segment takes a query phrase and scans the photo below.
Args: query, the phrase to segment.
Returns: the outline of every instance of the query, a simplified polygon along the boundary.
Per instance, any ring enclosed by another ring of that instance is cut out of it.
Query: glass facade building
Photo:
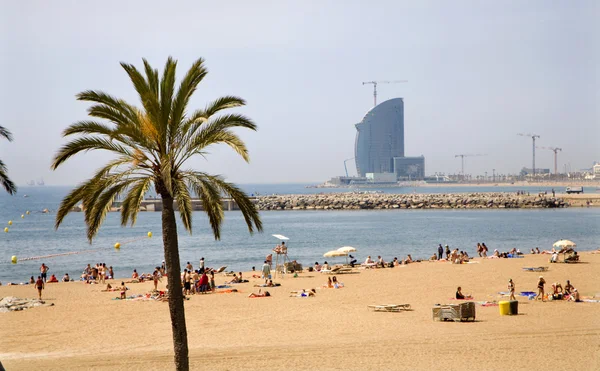
[[[357,170],[357,174],[364,177],[368,173],[394,173],[394,158],[404,157],[404,106],[402,98],[395,98],[381,103],[370,110],[364,117],[360,123],[356,124],[357,133],[355,143],[355,159]]]

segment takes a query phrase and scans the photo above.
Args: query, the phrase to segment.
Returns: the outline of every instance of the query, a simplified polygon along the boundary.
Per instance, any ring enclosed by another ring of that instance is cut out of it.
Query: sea
[[[195,267],[203,256],[208,267],[227,266],[227,270],[242,271],[260,268],[266,256],[279,241],[274,234],[287,236],[288,257],[307,266],[327,260],[330,264],[345,262],[345,257],[324,259],[322,254],[343,246],[353,246],[357,251],[353,254],[360,262],[369,255],[375,259],[380,254],[387,262],[395,257],[405,258],[408,253],[414,258],[426,259],[436,251],[439,243],[467,251],[473,256],[477,242],[484,242],[492,250],[507,251],[515,247],[526,253],[532,248],[551,249],[554,242],[560,239],[569,239],[576,242],[579,251],[600,249],[600,208],[471,210],[367,210],[313,211],[262,211],[263,232],[250,234],[239,211],[226,211],[220,240],[214,240],[206,215],[200,211],[193,213],[193,230],[191,234],[178,224],[179,247],[182,266],[189,262]],[[113,268],[116,277],[129,277],[135,268],[139,273],[150,272],[163,261],[160,212],[140,212],[135,226],[121,227],[119,213],[109,213],[97,236],[91,244],[87,239],[83,213],[73,212],[68,215],[59,228],[55,228],[56,211],[62,199],[72,188],[55,186],[21,186],[14,197],[0,191],[0,270],[1,284],[26,282],[32,275],[37,277],[42,262],[60,279],[66,273],[77,279],[87,264],[105,263]],[[406,187],[357,190],[393,193],[463,193],[486,192],[551,192],[552,187],[480,187],[448,186],[444,187]],[[350,189],[306,188],[307,184],[241,184],[241,188],[251,195],[346,192]],[[596,188],[584,188],[585,193],[596,193]],[[17,264],[10,262],[13,256],[17,256]],[[113,248],[116,243],[120,243],[120,249]],[[78,252],[61,256],[47,256]]]

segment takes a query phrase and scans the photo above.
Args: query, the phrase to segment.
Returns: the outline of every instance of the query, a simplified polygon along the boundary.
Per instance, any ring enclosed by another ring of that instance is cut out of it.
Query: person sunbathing
[[[272,280],[268,280],[268,283],[266,280],[264,284],[258,285],[254,285],[254,287],[275,287],[280,285],[278,284],[274,284]]]
[[[248,298],[265,297],[269,297],[271,296],[269,292],[267,291],[266,291],[263,293],[262,294],[260,289],[258,293],[253,293],[249,294]]]
[[[403,259],[403,264],[408,264],[413,262],[412,258],[410,254],[408,254],[406,259],[404,261]]]
[[[368,256],[365,261],[364,263],[365,265],[369,265],[374,264],[373,259],[372,261],[371,256]]]
[[[581,302],[579,293],[577,289],[574,289],[572,293],[569,298],[569,301],[580,302]]]
[[[316,291],[314,288],[306,292],[303,288],[301,291],[293,291],[290,293],[290,297],[311,297],[316,295]]]
[[[134,269],[131,277],[133,279],[139,279],[139,274],[138,274],[136,269]]]
[[[328,277],[328,281],[326,285],[322,286],[325,288],[333,288],[333,284],[332,279],[331,277]]]
[[[331,270],[331,268],[327,261],[325,261],[323,265],[321,267],[321,271],[327,271]]]
[[[225,283],[227,284],[240,283],[241,281],[235,273],[234,274],[234,275],[231,281]]]
[[[337,281],[337,277],[335,276],[332,277],[333,288],[337,288],[336,289],[344,287],[344,284],[340,282]]]
[[[321,267],[318,262],[315,262],[314,269],[316,271],[320,271],[321,269]]]
[[[71,281],[71,279],[68,273],[65,273],[65,274],[62,279],[62,282],[67,282]]]

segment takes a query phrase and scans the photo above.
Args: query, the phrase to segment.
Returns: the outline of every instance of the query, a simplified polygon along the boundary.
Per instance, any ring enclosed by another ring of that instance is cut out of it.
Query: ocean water
[[[572,208],[567,209],[495,210],[363,210],[341,211],[279,211],[261,212],[264,228],[263,233],[249,234],[241,214],[236,211],[226,212],[221,241],[215,241],[206,218],[202,212],[193,212],[193,234],[189,234],[179,225],[179,246],[182,265],[189,261],[196,267],[200,258],[205,257],[208,266],[215,267],[226,265],[232,270],[249,270],[253,265],[259,269],[265,257],[278,242],[271,234],[282,234],[289,237],[289,256],[307,266],[324,261],[323,254],[330,250],[349,245],[357,248],[356,257],[362,261],[368,255],[375,257],[380,254],[387,260],[404,257],[409,253],[415,258],[427,258],[435,251],[438,243],[446,244],[474,254],[476,242],[485,242],[490,249],[508,250],[515,246],[526,253],[532,248],[549,249],[555,240],[567,238],[576,242],[580,251],[600,248],[600,208]],[[60,277],[67,272],[73,277],[78,277],[87,263],[103,262],[113,267],[116,277],[129,277],[134,268],[140,272],[149,272],[163,260],[160,212],[140,213],[135,227],[121,227],[119,213],[110,213],[96,238],[90,246],[87,240],[82,213],[70,213],[58,230],[54,230],[55,210],[70,187],[22,187],[16,197],[0,192],[0,225],[10,228],[8,233],[0,232],[0,282],[23,282],[33,275],[37,275],[42,261],[50,267],[50,272]],[[329,189],[308,189],[301,185],[243,185],[247,193],[273,194],[297,193],[301,190],[324,192]],[[21,259],[76,251],[80,254],[26,261],[11,265],[10,258],[14,255]],[[417,191],[456,192],[474,192],[464,187],[448,188],[416,188]],[[330,263],[343,262],[344,258],[327,259]],[[117,241],[122,245],[120,251],[112,248]],[[540,190],[520,187],[524,191],[536,192]],[[152,238],[145,237],[150,230],[153,234]],[[41,213],[46,207],[51,213]]]

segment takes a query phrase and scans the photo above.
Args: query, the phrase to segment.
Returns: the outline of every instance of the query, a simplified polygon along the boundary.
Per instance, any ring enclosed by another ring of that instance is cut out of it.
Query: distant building
[[[367,178],[366,177],[344,176],[338,176],[332,178],[327,182],[326,183],[332,186],[346,186],[354,184],[362,184],[367,182]]]
[[[550,169],[538,168],[535,169],[535,174],[537,175],[550,174]],[[529,175],[533,175],[533,170],[530,168],[525,168],[525,167],[521,169],[520,175],[525,176]]]
[[[595,180],[596,179],[600,179],[600,163],[596,163],[592,168],[593,171],[592,172]]]
[[[365,177],[369,174],[394,174],[396,182],[399,179],[423,180],[425,175],[424,157],[404,157],[404,104],[402,98],[394,98],[381,103],[370,110],[356,126],[357,132],[355,143],[355,158],[358,176]],[[393,175],[386,175],[384,177],[390,177]],[[378,182],[374,179],[369,181]]]
[[[367,173],[366,176],[368,182],[373,183],[380,184],[391,183],[395,183],[397,182],[396,175],[395,173]]]
[[[395,157],[393,160],[394,170],[397,180],[423,180],[425,177],[425,160],[423,155],[419,157]]]
[[[355,143],[355,158],[358,176],[366,176],[367,173],[378,173],[393,172],[393,157],[404,157],[404,106],[402,98],[396,98],[383,102],[369,110],[360,123],[356,124],[357,133]]]

